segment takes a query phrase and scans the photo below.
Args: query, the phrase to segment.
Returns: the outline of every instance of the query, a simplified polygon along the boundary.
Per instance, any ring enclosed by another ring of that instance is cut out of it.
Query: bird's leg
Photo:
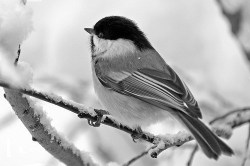
[[[134,142],[138,142],[136,141],[138,140],[142,137],[143,133],[143,132],[140,126],[138,126],[135,128],[135,132],[131,134],[131,136]]]
[[[109,113],[107,111],[99,109],[94,109],[94,111],[95,111],[97,115],[95,116],[97,116],[97,120],[95,121],[96,120],[92,120],[88,119],[88,124],[91,126],[95,127],[99,127],[101,123],[103,116],[104,115],[109,115]]]
[[[91,126],[95,127],[99,127],[101,122],[102,122],[103,115],[109,115],[109,112],[105,111],[106,110],[95,109],[94,110],[96,113],[96,120],[92,119],[94,118],[90,119],[88,117],[88,124]],[[86,115],[83,113],[79,113],[78,116],[80,118],[86,118]]]

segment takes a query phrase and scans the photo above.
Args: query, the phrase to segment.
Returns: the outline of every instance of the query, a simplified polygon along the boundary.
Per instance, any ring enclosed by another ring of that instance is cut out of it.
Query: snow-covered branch
[[[5,97],[8,101],[19,118],[31,134],[32,136],[32,140],[37,142],[52,155],[67,165],[82,166],[93,166],[95,165],[89,157],[89,156],[80,151],[73,145],[67,142],[63,137],[59,135],[56,131],[50,124],[45,114],[42,113],[39,109],[28,97],[24,97],[22,93],[18,92],[18,91],[5,88]]]
[[[141,138],[139,139],[146,141],[155,145],[155,148],[150,151],[150,155],[155,158],[163,151],[171,147],[175,146],[179,146],[194,139],[192,137],[189,133],[180,132],[174,135],[155,136],[149,133],[145,132],[140,133],[137,129],[133,129],[125,125],[120,123],[115,120],[110,116],[103,116],[101,123],[118,129],[128,133],[132,135],[141,134]],[[95,109],[86,107],[77,103],[71,101],[67,101],[55,95],[38,92],[34,90],[30,89],[24,89],[10,86],[9,84],[0,81],[0,86],[7,88],[14,89],[14,90],[40,99],[54,104],[71,111],[77,114],[80,118],[84,118],[93,121],[97,121],[98,117]],[[230,128],[232,129],[250,121],[250,108],[245,108],[243,109],[235,110],[221,117],[215,119],[210,123],[214,128],[215,133],[221,136],[230,135],[231,131]]]
[[[245,108],[236,109],[227,113],[222,116],[218,117],[211,121],[210,120],[210,124],[213,128],[213,131],[218,135],[227,139],[231,137],[233,129],[242,125],[248,122],[250,122],[250,107],[243,107]]]

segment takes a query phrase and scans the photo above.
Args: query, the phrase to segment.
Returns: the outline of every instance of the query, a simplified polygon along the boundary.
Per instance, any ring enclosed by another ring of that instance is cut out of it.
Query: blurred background
[[[21,26],[22,24],[29,25],[25,32],[12,33],[14,37],[21,33],[25,33],[21,41],[21,55],[20,60],[28,63],[33,69],[34,77],[32,87],[45,92],[51,92],[73,101],[96,108],[101,108],[96,97],[92,85],[90,60],[89,35],[84,31],[84,27],[91,27],[101,18],[112,15],[120,15],[134,20],[146,35],[154,47],[187,83],[198,101],[202,109],[204,123],[235,108],[249,106],[250,94],[250,84],[249,61],[238,40],[232,32],[230,23],[224,16],[216,0],[201,1],[197,0],[156,0],[129,0],[125,1],[117,0],[27,0],[22,8],[23,14],[18,16],[19,10],[16,6],[6,13],[0,13],[0,32],[4,24],[5,14],[13,13],[12,18],[21,17],[9,27]],[[103,125],[98,128],[88,126],[87,121],[79,119],[76,115],[68,111],[44,102],[39,101],[45,111],[52,120],[52,125],[71,142],[75,144],[80,150],[87,151],[96,162],[103,165],[113,161],[119,163],[124,163],[144,150],[146,145],[142,143],[134,143],[128,134]],[[0,96],[0,159],[1,165],[37,166],[64,165],[55,159],[37,143],[31,140],[31,136],[14,113],[5,98]],[[199,151],[193,161],[193,166],[224,165],[239,165],[244,152],[247,133],[247,125],[234,130],[232,139],[225,141],[235,150],[236,155],[232,157],[221,157],[219,161],[209,160]],[[169,148],[156,159],[146,156],[134,163],[135,166],[186,165],[194,143],[193,141],[180,148]],[[162,133],[175,133],[179,131],[179,127],[171,120],[167,123],[157,124],[151,127],[150,131],[157,134]],[[0,45],[2,44],[4,52],[8,54],[16,54],[19,42],[10,42],[12,48],[10,50],[7,42],[1,40],[8,31],[0,33]],[[0,9],[9,6],[0,1]],[[228,0],[232,6],[237,5],[234,0]],[[22,3],[16,0],[9,0],[15,4]],[[0,88],[0,95],[3,96],[3,90]]]

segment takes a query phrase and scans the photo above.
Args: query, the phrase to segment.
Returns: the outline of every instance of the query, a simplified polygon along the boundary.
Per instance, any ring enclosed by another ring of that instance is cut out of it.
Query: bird
[[[91,28],[83,28],[90,34],[91,66],[92,70],[93,86],[102,106],[117,120],[131,127],[139,126],[140,127],[145,127],[157,122],[171,117],[175,119],[187,129],[195,139],[202,150],[207,157],[217,160],[221,154],[230,156],[233,155],[233,150],[219,138],[201,121],[202,115],[198,103],[189,89],[182,79],[177,74],[164,60],[158,52],[154,48],[145,35],[133,20],[127,18],[122,16],[108,16],[101,19]]]

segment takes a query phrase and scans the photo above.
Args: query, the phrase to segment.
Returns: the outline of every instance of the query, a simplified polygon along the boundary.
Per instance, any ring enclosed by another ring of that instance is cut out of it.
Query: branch
[[[187,163],[187,166],[191,166],[195,155],[198,149],[198,144],[196,144],[193,149],[190,155],[189,159]]]
[[[228,112],[228,113],[223,115],[223,116],[218,117],[211,121],[210,122],[209,124],[213,126],[213,129],[216,134],[225,138],[230,138],[232,134],[232,130],[235,128],[240,126],[246,123],[250,122],[250,107],[246,107],[238,109]]]
[[[37,113],[38,110],[31,103],[26,97],[23,97],[23,94],[15,90],[8,89],[4,88],[6,100],[7,99],[18,117],[22,122],[28,130],[32,136],[32,140],[37,142],[52,155],[67,165],[82,166],[94,166],[93,162],[89,159],[87,155],[83,155],[80,151],[70,144],[56,133],[55,129],[49,125],[48,121],[45,116],[45,115]]]
[[[21,47],[20,43],[18,49],[17,54],[17,58],[15,60],[14,65],[17,66],[20,56],[21,52]]]
[[[133,129],[129,127],[128,126],[118,122],[111,117],[104,116],[106,117],[102,119],[101,123],[115,128],[123,131],[130,134],[131,135],[141,135],[140,139],[146,141],[155,145],[159,145],[156,148],[151,151],[151,157],[156,158],[163,151],[171,147],[176,146],[180,146],[185,143],[194,139],[192,137],[190,134],[184,133],[185,135],[183,138],[183,132],[180,132],[174,135],[162,136],[155,136],[147,132],[143,132],[136,130],[138,129]],[[87,119],[91,121],[97,121],[98,117],[97,113],[95,113],[99,111],[97,109],[89,108],[79,104],[71,101],[67,101],[60,97],[53,94],[48,94],[40,92],[37,92],[36,90],[24,88],[16,87],[9,84],[0,80],[0,86],[14,90],[33,97],[37,98],[56,105],[66,109],[72,112],[77,114],[79,118],[83,118]]]
[[[7,83],[0,80],[0,86],[14,90],[22,93],[42,100],[56,105],[66,109],[76,114],[81,118],[84,118],[93,121],[97,121],[98,117],[95,111],[96,109],[86,107],[80,104],[65,100],[62,98],[53,94],[48,94],[36,91],[37,90],[29,89],[25,88],[15,87]],[[140,134],[138,130],[134,129],[132,129],[129,127],[118,122],[111,117],[105,117],[102,121],[101,123],[121,130],[130,134]],[[148,133],[143,133],[141,139],[151,143],[158,142],[155,140],[157,140],[161,139]]]
[[[149,148],[144,151],[140,154],[134,157],[124,164],[121,166],[129,166],[130,165],[144,156],[148,154],[150,150],[155,148],[155,146],[153,146]]]
[[[246,123],[250,122],[250,107],[244,107],[246,108],[242,108],[231,111],[226,114],[223,115],[212,120],[209,124],[213,126],[213,127],[212,131],[217,134],[217,135],[225,138],[228,139],[231,137],[233,129],[242,125]],[[191,166],[194,156],[198,149],[198,145],[196,143],[196,145],[192,152],[188,161],[187,166]],[[247,140],[249,140],[250,135],[250,131],[249,130],[249,135]],[[246,147],[247,147],[246,149],[248,149],[248,144],[250,142],[248,142]],[[244,160],[247,160],[244,157],[243,162],[244,164]]]
[[[231,26],[231,31],[234,36],[238,39],[240,46],[241,44],[242,49],[250,62],[250,41],[249,43],[250,35],[249,30],[250,22],[249,20],[250,16],[248,13],[248,12],[250,8],[250,2],[247,0],[241,1],[243,0],[234,1],[236,0],[217,0],[217,2],[223,14],[227,19],[229,22]]]
[[[146,132],[139,133],[138,129],[133,129],[123,124],[116,121],[110,116],[106,116],[102,119],[101,123],[118,129],[130,134],[130,135],[135,134],[142,134],[140,139],[158,146],[150,152],[151,157],[155,158],[163,151],[171,147],[176,146],[180,146],[185,143],[193,140],[193,137],[189,134],[182,132],[180,132],[174,135],[156,136]],[[81,118],[84,118],[93,121],[97,121],[98,117],[96,112],[94,112],[98,110],[92,108],[88,108],[82,105],[69,101],[67,101],[55,95],[38,92],[32,89],[29,89],[14,87],[9,84],[4,82],[0,80],[0,86],[7,88],[13,89],[20,92],[40,99],[59,106],[75,113]],[[237,110],[231,112],[210,122],[214,127],[214,131],[222,131],[228,134],[225,128],[221,128],[220,126],[214,125],[224,121],[225,126],[233,128],[237,127],[245,123],[250,121],[250,108],[245,108]]]

